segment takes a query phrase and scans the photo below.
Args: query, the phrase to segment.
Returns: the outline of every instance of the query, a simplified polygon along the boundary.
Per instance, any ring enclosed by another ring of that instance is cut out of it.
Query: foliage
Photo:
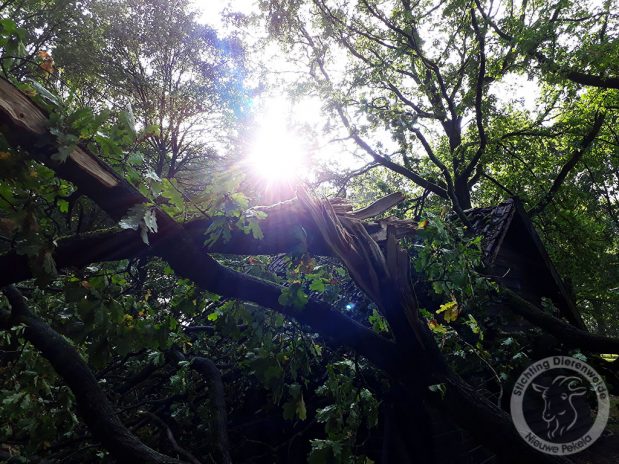
[[[319,395],[332,397],[334,403],[316,411],[316,420],[325,424],[326,439],[318,439],[312,440],[312,449],[308,462],[318,464],[330,462],[339,463],[367,463],[372,462],[368,457],[355,455],[358,436],[364,430],[370,430],[378,424],[378,402],[369,389],[356,385],[359,380],[361,366],[349,360],[345,360],[327,366],[327,381],[316,390]]]
[[[554,4],[522,2],[418,2],[352,1],[264,1],[260,8],[271,37],[287,55],[306,65],[307,73],[287,86],[297,95],[319,95],[325,106],[324,137],[341,141],[342,149],[352,150],[368,164],[357,175],[337,172],[321,174],[363,204],[374,192],[389,192],[388,185],[420,198],[427,209],[436,213],[446,206],[463,218],[459,211],[474,205],[492,205],[517,195],[528,210],[536,210],[562,170],[582,150],[583,158],[572,166],[555,197],[534,219],[554,260],[570,280],[578,302],[584,310],[590,327],[605,331],[617,304],[616,293],[607,291],[617,279],[617,266],[611,263],[617,252],[617,185],[616,88],[604,85],[582,86],[573,74],[610,76],[618,74],[612,57],[617,55],[617,17],[608,3],[593,4],[565,1]],[[601,114],[606,116],[594,142],[582,145],[595,120]],[[601,264],[609,271],[601,281],[597,270]]]
[[[544,201],[566,164],[582,151],[550,201],[533,218],[561,276],[568,278],[590,329],[616,336],[619,270],[617,89],[582,85],[568,78],[570,69],[601,76],[617,76],[617,16],[608,2],[591,8],[576,2],[525,2],[512,9],[507,1],[492,12],[484,2],[423,2],[349,1],[261,1],[257,17],[229,14],[229,23],[246,29],[219,29],[202,23],[188,1],[19,0],[0,4],[0,64],[3,75],[48,113],[49,130],[59,147],[51,158],[62,168],[79,146],[92,151],[146,198],[128,210],[120,221],[113,221],[76,187],[36,161],[23,148],[0,137],[0,254],[26,258],[33,279],[18,283],[31,311],[64,337],[88,365],[122,421],[147,445],[174,456],[179,451],[168,438],[209,462],[220,462],[218,422],[222,418],[214,381],[196,368],[196,359],[210,359],[220,375],[234,462],[371,463],[382,455],[378,438],[386,426],[381,407],[392,399],[392,379],[333,337],[318,336],[294,318],[309,315],[315,298],[389,345],[402,342],[385,314],[358,291],[337,259],[309,255],[306,223],[281,226],[300,243],[282,257],[219,255],[216,261],[247,276],[282,285],[270,303],[282,313],[207,292],[158,258],[148,242],[159,233],[158,209],[182,224],[208,223],[196,242],[209,248],[238,237],[265,241],[260,189],[247,179],[239,166],[252,117],[252,98],[262,86],[255,68],[277,65],[259,62],[239,38],[262,27],[300,68],[288,89],[298,97],[319,97],[326,112],[321,136],[332,138],[371,164],[366,171],[330,173],[321,166],[311,166],[324,192],[340,191],[358,209],[397,189],[407,197],[388,214],[418,223],[416,233],[400,241],[409,250],[420,319],[427,325],[449,367],[500,404],[516,375],[551,344],[542,331],[516,322],[496,307],[495,286],[484,272],[484,239],[469,227],[463,209],[494,204],[516,195],[530,211]],[[48,362],[26,339],[23,325],[6,326],[9,307],[2,296],[0,310],[0,450],[23,462],[109,462],[107,451],[92,438],[80,416],[74,395]],[[129,229],[138,231],[148,253],[71,268],[57,264],[58,246]],[[540,91],[533,109],[511,97],[507,88],[513,79]],[[605,119],[589,144],[585,139],[600,114]],[[444,397],[449,386],[434,382],[429,388]],[[406,352],[401,369],[411,369]]]
[[[480,292],[487,289],[488,281],[478,273],[482,265],[483,253],[481,247],[482,237],[466,235],[464,230],[437,216],[432,216],[425,220],[428,224],[419,233],[421,244],[416,248],[415,268],[417,272],[423,272],[426,282],[430,283],[435,293],[449,297],[453,300],[440,308],[441,312],[450,311],[459,306],[464,306],[478,298]]]

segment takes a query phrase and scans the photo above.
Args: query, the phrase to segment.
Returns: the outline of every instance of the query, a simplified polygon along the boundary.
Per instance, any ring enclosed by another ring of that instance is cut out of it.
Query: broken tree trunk
[[[391,294],[385,294],[375,287],[375,282],[359,280],[379,301],[389,318],[396,337],[395,343],[379,335],[320,301],[311,299],[301,312],[282,305],[278,301],[282,288],[278,286],[224,267],[201,249],[183,227],[159,209],[153,209],[160,232],[150,236],[152,253],[166,260],[178,275],[191,279],[201,288],[227,297],[243,299],[274,310],[307,326],[309,330],[321,334],[330,345],[351,348],[388,374],[395,382],[400,382],[411,395],[427,396],[433,401],[438,401],[423,387],[437,379],[446,381],[448,392],[444,400],[437,403],[445,413],[454,415],[460,425],[469,431],[488,447],[500,453],[508,446],[512,455],[528,462],[552,463],[568,461],[539,453],[522,441],[509,420],[508,416],[482,397],[478,396],[462,381],[445,370],[444,362],[426,327],[418,323],[415,307],[410,305],[406,287],[399,289],[407,277],[395,275],[404,269],[403,256],[394,245],[386,245],[386,267],[377,266],[377,276],[386,275]],[[49,167],[60,177],[73,183],[116,221],[120,220],[131,207],[147,201],[143,196],[102,161],[82,147],[78,147],[63,164],[50,158],[58,149],[55,138],[47,131],[47,115],[7,81],[0,80],[0,126],[8,142],[29,152],[33,158]],[[360,273],[354,267],[374,258],[380,259],[380,254],[376,254],[376,241],[362,234],[366,242],[359,251],[362,258],[347,262],[351,273]],[[337,249],[333,245],[339,238],[328,233],[321,235],[337,255]],[[317,215],[311,214],[318,227],[322,227]],[[348,220],[343,213],[335,215]],[[355,231],[366,230],[357,226]],[[363,255],[369,250],[373,251],[367,256]],[[385,238],[393,240],[393,234]]]

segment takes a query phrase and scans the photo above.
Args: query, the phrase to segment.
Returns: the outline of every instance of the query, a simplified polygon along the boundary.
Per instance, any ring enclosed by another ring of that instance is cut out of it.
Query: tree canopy
[[[619,456],[616,443],[619,336],[616,314],[619,303],[619,12],[616,2],[477,0],[260,0],[243,9],[233,3],[213,9],[187,0],[7,0],[0,3],[0,454],[1,462],[309,463],[614,462]],[[509,418],[510,394],[519,374],[536,360],[567,354],[594,365],[610,389],[612,409],[606,435],[580,454],[563,457],[540,453],[522,439]]]

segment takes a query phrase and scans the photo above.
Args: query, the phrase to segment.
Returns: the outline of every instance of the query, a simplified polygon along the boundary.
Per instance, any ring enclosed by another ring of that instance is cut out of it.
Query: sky
[[[221,14],[224,10],[228,9],[236,12],[249,13],[257,9],[255,0],[193,0],[193,3],[198,10],[202,12],[201,20],[219,29],[225,28],[221,18]]]
[[[288,175],[295,170],[289,163],[296,159],[303,159],[303,156],[288,156],[286,150],[273,150],[271,140],[285,140],[290,149],[312,151],[315,158],[325,162],[330,162],[335,167],[347,169],[357,169],[365,165],[369,160],[354,154],[356,146],[339,143],[331,144],[315,135],[327,119],[322,110],[322,103],[316,98],[303,98],[298,101],[291,101],[283,90],[268,84],[266,92],[256,99],[254,106],[260,116],[251,135],[253,142],[249,144],[247,156],[257,171],[266,176]],[[536,81],[530,81],[522,76],[512,76],[496,84],[492,84],[491,93],[502,103],[514,102],[530,112],[535,112],[539,89]],[[221,15],[225,12],[238,12],[247,14],[257,11],[257,0],[194,0],[194,4],[200,13],[200,20],[217,29],[225,35],[228,31]],[[254,56],[254,59],[262,60],[268,63],[270,69],[281,79],[282,74],[276,71],[294,70],[286,56],[274,46],[268,49],[269,56]],[[304,125],[312,128],[313,140],[308,140],[307,131],[303,134],[291,127],[295,126],[300,127]],[[385,132],[383,144],[388,147],[392,144],[389,135]],[[299,165],[297,171],[310,172],[306,167],[312,163],[306,162],[304,166]],[[258,32],[250,37],[255,39],[262,34]]]
[[[312,127],[312,132],[318,132],[325,119],[322,110],[322,102],[316,98],[307,97],[292,101],[281,88],[273,86],[267,89],[265,93],[256,99],[253,106],[261,114],[251,134],[254,143],[249,143],[247,157],[258,173],[266,177],[278,176],[302,175],[308,180],[313,180],[312,171],[307,167],[311,164],[309,158],[326,162],[337,160],[336,165],[349,169],[355,169],[364,165],[364,162],[340,145],[328,144],[326,140],[308,138],[307,132],[299,129],[304,126]],[[227,30],[220,14],[227,12],[238,12],[247,14],[258,11],[256,0],[194,0],[194,4],[201,13],[200,19],[205,23],[216,28],[225,34]],[[291,67],[284,55],[278,52],[276,45],[268,48],[268,57],[257,57],[269,63],[270,69],[277,73],[283,70],[291,71]],[[304,154],[286,152],[285,149],[302,150]],[[297,163],[296,171],[291,164],[294,160],[303,161]],[[272,145],[275,139],[280,141],[277,146]],[[261,34],[256,34],[253,38],[257,38]]]

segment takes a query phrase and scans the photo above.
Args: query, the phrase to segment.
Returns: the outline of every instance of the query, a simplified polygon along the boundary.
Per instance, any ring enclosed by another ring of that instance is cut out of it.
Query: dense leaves
[[[614,358],[565,346],[536,327],[497,307],[497,277],[486,273],[483,231],[473,230],[465,210],[518,196],[529,212],[560,275],[566,280],[588,328],[598,334],[617,336],[616,310],[619,305],[619,136],[617,132],[618,18],[612,3],[534,2],[262,0],[256,12],[245,15],[228,11],[224,27],[205,24],[185,0],[49,1],[19,0],[0,3],[0,62],[2,75],[47,113],[46,127],[55,144],[51,166],[65,166],[78,148],[94,154],[139,192],[142,203],[127,206],[115,222],[75,185],[40,163],[0,127],[0,255],[25,257],[32,279],[17,283],[31,313],[61,335],[92,372],[119,420],[139,441],[163,454],[189,462],[264,462],[371,463],[395,451],[400,462],[413,462],[424,439],[426,396],[444,401],[455,388],[443,372],[453,368],[481,398],[503,407],[516,374],[544,353],[569,353],[603,367]],[[354,153],[366,166],[359,168],[317,161],[307,179],[329,196],[340,193],[359,210],[390,191],[403,191],[405,199],[388,212],[416,229],[399,240],[410,255],[416,319],[437,349],[420,358],[390,312],[357,288],[353,279],[375,271],[372,266],[349,273],[335,256],[312,256],[308,251],[315,242],[308,216],[284,221],[273,239],[263,228],[271,210],[257,207],[265,198],[282,198],[292,189],[266,193],[241,161],[251,139],[250,122],[261,119],[253,98],[276,80],[297,98],[319,98],[323,113],[317,127],[307,134]],[[15,322],[14,308],[3,296],[0,300],[0,458],[21,462],[110,462],[114,453],[85,422],[76,394],[28,336],[26,324]],[[215,258],[253,283],[262,280],[282,286],[268,304],[275,310],[202,290],[198,282],[176,274],[159,250],[191,245],[202,251],[240,238],[296,244],[276,256],[224,254]],[[316,301],[396,350],[399,375],[380,369],[335,336],[324,337],[296,320],[316,308]],[[83,266],[57,265],[60,242],[134,230],[142,252]],[[179,222],[181,232],[203,221],[206,226],[189,240],[179,235],[150,247],[162,232],[158,211]],[[275,62],[262,63],[259,50],[280,50],[296,67],[294,79],[282,78]],[[554,316],[560,316],[549,296],[533,303]],[[617,386],[609,368],[608,383]],[[254,44],[252,33],[265,39]]]

